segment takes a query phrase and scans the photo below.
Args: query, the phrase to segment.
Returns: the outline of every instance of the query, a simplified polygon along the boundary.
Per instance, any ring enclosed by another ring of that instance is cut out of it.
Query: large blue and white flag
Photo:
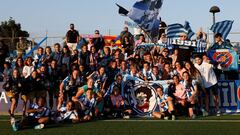
[[[182,33],[183,33],[187,34],[188,32],[184,27],[182,24],[176,23],[174,24],[168,25],[167,30],[167,38],[173,38],[171,39],[175,38],[179,38]]]
[[[187,31],[187,34],[189,41],[194,34],[195,34],[192,30],[190,26],[190,23],[187,21],[185,21],[184,27]]]
[[[233,22],[232,20],[227,20],[219,22],[218,22],[212,25],[213,26],[209,29],[212,30],[215,34],[220,33],[222,34],[222,38],[225,40],[226,39],[228,35],[231,30]]]
[[[152,41],[156,43],[158,39],[159,32],[159,28],[160,20],[158,17],[159,13],[159,10],[162,6],[163,0],[139,0],[133,5],[132,9],[128,12],[126,12],[127,10],[122,7],[118,5],[117,5],[119,8],[119,14],[125,15],[129,17],[131,19],[145,32],[149,35]]]
[[[136,23],[128,22],[130,21],[125,21],[124,24],[131,28],[139,28],[137,24]]]

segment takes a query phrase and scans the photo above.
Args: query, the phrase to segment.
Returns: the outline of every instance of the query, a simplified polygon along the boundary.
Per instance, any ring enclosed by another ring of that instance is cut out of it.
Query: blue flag
[[[190,23],[187,21],[185,21],[184,27],[187,31],[187,34],[189,41],[194,34],[195,34],[192,30],[190,26]]]
[[[229,49],[218,49],[214,50],[210,50],[208,51],[208,55],[211,61],[219,63],[223,69],[223,70],[227,71],[232,70],[236,70],[237,72],[238,68],[238,55],[236,51]]]
[[[156,43],[158,39],[159,29],[160,19],[158,18],[159,12],[159,10],[162,6],[163,0],[140,0],[135,3],[130,11],[128,12],[122,7],[118,5],[117,5],[119,8],[119,13],[123,15],[126,15],[131,19],[143,30],[148,34],[152,41]]]
[[[218,22],[212,25],[213,26],[209,29],[212,30],[215,34],[220,33],[222,34],[222,38],[225,40],[227,37],[229,33],[230,32],[232,27],[233,21],[229,20],[225,20],[225,21]]]
[[[183,33],[187,34],[188,32],[184,27],[182,24],[176,23],[174,24],[168,25],[167,30],[167,38],[179,38],[182,33]]]

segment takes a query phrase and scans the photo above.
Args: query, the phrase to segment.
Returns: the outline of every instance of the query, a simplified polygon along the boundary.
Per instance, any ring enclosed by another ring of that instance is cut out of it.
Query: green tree
[[[7,46],[8,44],[9,49],[11,50],[15,50],[16,48],[16,43],[18,42],[18,38],[16,37],[29,37],[29,33],[28,32],[21,29],[21,24],[16,22],[11,16],[9,19],[9,20],[1,22],[0,29],[0,38]]]

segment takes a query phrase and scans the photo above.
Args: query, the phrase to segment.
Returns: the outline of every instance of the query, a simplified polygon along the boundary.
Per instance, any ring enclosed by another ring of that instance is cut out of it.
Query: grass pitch
[[[125,134],[130,135],[186,135],[240,135],[240,115],[225,115],[220,117],[211,116],[203,118],[201,117],[194,120],[183,118],[179,118],[175,121],[168,120],[144,119],[143,118],[139,119],[136,118],[127,120],[120,119],[116,120],[102,120],[83,123],[75,124],[65,124],[49,125],[45,128],[41,130],[35,130],[31,128],[14,132],[11,127],[11,126],[5,117],[0,117],[0,134],[3,135],[15,135],[13,134],[20,135],[59,135],[79,135],[77,134],[86,135],[121,135]]]

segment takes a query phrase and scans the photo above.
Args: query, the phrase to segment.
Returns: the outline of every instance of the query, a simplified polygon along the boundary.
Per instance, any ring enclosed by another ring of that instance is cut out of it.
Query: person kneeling
[[[123,115],[124,111],[124,100],[122,96],[120,94],[120,90],[116,85],[113,89],[113,93],[110,95],[111,103],[112,106],[110,107],[112,114],[114,118],[121,117],[123,117],[124,113]]]
[[[79,103],[80,107],[79,112],[80,116],[82,116],[82,121],[89,121],[94,117],[96,104],[97,102],[95,97],[94,96],[93,90],[90,88],[88,88],[84,96],[83,94],[78,100],[79,101],[74,103]]]
[[[158,94],[157,99],[157,103],[158,105],[155,110],[152,114],[154,118],[158,118],[162,119],[163,118],[167,120],[168,120],[168,116],[171,114],[168,112],[168,104],[167,102],[168,96],[169,95],[165,94],[164,95],[163,88],[162,86],[159,86],[156,88],[157,96]]]

